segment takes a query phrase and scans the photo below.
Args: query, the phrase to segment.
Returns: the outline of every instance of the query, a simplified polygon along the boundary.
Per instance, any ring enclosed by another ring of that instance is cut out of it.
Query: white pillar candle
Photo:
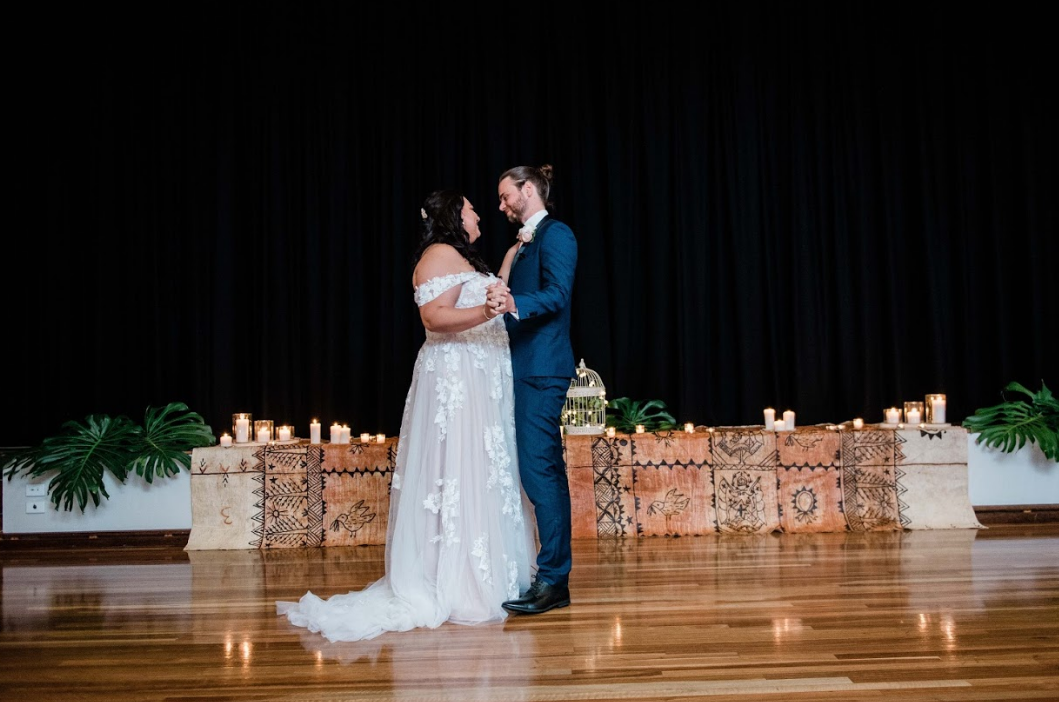
[[[335,444],[341,443],[342,435],[342,429],[340,425],[336,423],[333,423],[330,428],[330,443]]]
[[[774,420],[773,425],[773,430],[779,432],[786,430],[785,422],[783,418]]]
[[[236,419],[236,432],[235,441],[238,443],[247,443],[249,440],[249,419]]]
[[[343,425],[341,429],[341,443],[346,444],[350,444],[351,432],[349,425]]]
[[[764,411],[764,423],[765,429],[771,431],[775,429],[775,410],[772,408],[765,408]]]
[[[321,424],[315,419],[313,419],[310,424],[310,440],[311,444],[321,444]]]
[[[864,425],[864,422],[862,418],[855,418],[853,421],[853,429],[862,429]]]
[[[381,433],[376,436],[376,441],[380,444],[385,443],[386,439],[386,435],[382,433]]]
[[[230,447],[232,444],[232,437],[225,432],[220,438],[220,446],[225,447]]]
[[[943,395],[931,395],[927,397],[927,414],[932,424],[944,424],[946,421],[946,397]]]
[[[893,407],[885,409],[885,420],[887,424],[895,424],[899,423],[900,419],[900,411],[897,407]]]
[[[289,441],[291,438],[291,431],[289,426],[285,425],[277,428],[277,440],[282,441]]]
[[[906,420],[908,424],[915,425],[919,424],[921,419],[920,412],[918,409],[911,409],[908,413]]]
[[[783,415],[784,426],[786,431],[793,431],[795,428],[795,413],[791,410],[786,410]]]
[[[612,438],[616,436],[616,431],[615,427],[607,427],[606,432],[607,437]]]
[[[370,433],[363,433],[360,435],[360,439],[362,443],[370,443],[372,437]]]
[[[271,439],[271,432],[266,428],[261,428],[257,433],[257,442],[262,443],[268,443]]]

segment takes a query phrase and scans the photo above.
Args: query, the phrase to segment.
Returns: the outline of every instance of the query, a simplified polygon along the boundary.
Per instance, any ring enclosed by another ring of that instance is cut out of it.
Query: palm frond
[[[211,427],[205,424],[200,414],[190,411],[185,403],[171,403],[162,408],[149,407],[145,414],[144,428],[139,437],[138,445],[134,449],[134,459],[129,467],[151,484],[155,477],[166,477],[178,474],[181,466],[185,469],[190,469],[190,450],[196,447],[209,446],[215,443]]]
[[[1008,400],[992,406],[981,408],[964,420],[963,425],[970,433],[978,433],[975,444],[981,444],[1007,452],[1012,452],[1022,448],[1028,443],[1036,443],[1046,457],[1059,462],[1059,403],[1042,380],[1042,388],[1036,394],[1017,382],[1010,382],[1004,389],[1026,395],[1030,401],[1020,400]]]
[[[23,472],[34,478],[56,472],[48,487],[50,499],[57,508],[61,505],[67,511],[71,510],[75,499],[82,512],[86,509],[89,498],[97,507],[100,503],[100,496],[110,498],[103,484],[104,473],[109,470],[119,482],[124,482],[128,474],[128,465],[132,456],[130,447],[139,428],[126,417],[111,417],[104,415],[89,415],[84,422],[70,421],[64,423],[60,434],[45,439],[39,447],[30,451],[21,464]]]
[[[197,413],[191,412],[184,403],[171,403],[163,408],[148,408],[145,415],[145,427],[140,427],[124,416],[89,415],[84,422],[70,421],[64,423],[60,434],[44,439],[40,445],[11,452],[5,455],[0,466],[9,480],[21,474],[31,477],[42,477],[54,474],[48,484],[49,498],[56,507],[71,511],[75,500],[83,513],[90,499],[98,507],[101,497],[110,499],[102,480],[108,471],[120,482],[124,483],[133,469],[150,484],[154,477],[178,475],[181,466],[190,470],[190,450],[196,447],[212,445],[215,441],[210,428]]]
[[[643,425],[646,431],[662,431],[676,428],[676,420],[667,410],[666,404],[660,400],[633,400],[627,397],[622,397],[608,402],[606,424],[613,427],[617,430],[628,433],[634,432],[637,425]]]

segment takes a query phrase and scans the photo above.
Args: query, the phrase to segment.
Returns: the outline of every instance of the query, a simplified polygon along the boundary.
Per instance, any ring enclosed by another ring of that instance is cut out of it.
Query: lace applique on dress
[[[478,567],[482,574],[482,582],[491,584],[492,580],[491,569],[489,560],[488,539],[488,534],[483,534],[475,539],[471,554],[479,559]]]
[[[438,479],[435,484],[443,489],[439,492],[430,493],[423,501],[423,506],[435,514],[441,513],[442,534],[436,535],[430,539],[431,543],[443,541],[445,545],[453,545],[459,543],[460,539],[457,533],[456,521],[459,515],[460,497],[458,478]]]
[[[499,425],[485,428],[485,450],[490,459],[489,468],[489,476],[486,483],[486,488],[491,490],[498,488],[503,498],[503,513],[512,516],[518,524],[522,524],[521,495],[520,486],[516,484],[514,477],[510,470],[512,460],[507,448],[504,431]]]
[[[414,290],[414,299],[418,306],[422,306],[435,299],[444,292],[457,285],[461,285],[466,282],[482,275],[476,271],[468,271],[438,276],[425,281]]]

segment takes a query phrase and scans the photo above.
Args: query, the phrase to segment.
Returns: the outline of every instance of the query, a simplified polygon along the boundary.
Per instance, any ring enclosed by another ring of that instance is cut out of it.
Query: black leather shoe
[[[516,599],[503,602],[502,607],[509,612],[529,614],[542,613],[558,607],[567,607],[570,603],[569,589],[565,585],[551,585],[538,580],[535,580],[526,594]]]

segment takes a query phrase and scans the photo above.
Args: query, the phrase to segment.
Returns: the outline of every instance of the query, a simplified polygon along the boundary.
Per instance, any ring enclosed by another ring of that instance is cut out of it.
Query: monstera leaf
[[[179,473],[181,466],[190,469],[190,457],[187,452],[195,447],[212,445],[215,440],[209,426],[204,424],[201,416],[188,410],[184,403],[171,403],[163,408],[147,408],[144,428],[124,416],[88,415],[83,422],[71,421],[64,423],[60,434],[44,439],[41,445],[9,453],[3,458],[2,469],[9,480],[20,473],[30,477],[42,477],[54,474],[48,485],[49,500],[56,506],[71,512],[75,500],[83,513],[89,501],[99,507],[101,497],[110,499],[103,482],[105,473],[109,472],[123,484],[133,470],[150,484],[155,476],[170,476]]]
[[[1012,452],[1030,443],[1037,443],[1046,457],[1059,463],[1059,403],[1043,381],[1041,389],[1036,394],[1017,382],[1011,382],[1005,387],[1005,391],[1018,392],[1028,397],[1029,401],[1020,399],[1008,400],[993,406],[977,409],[975,414],[965,419],[963,425],[970,432],[979,434],[975,443],[1001,449],[1005,452]]]
[[[138,438],[138,444],[134,451],[135,457],[130,466],[149,483],[153,482],[153,477],[167,477],[179,474],[181,466],[189,471],[191,458],[188,452],[191,448],[212,445],[214,441],[211,429],[199,414],[191,412],[184,403],[172,403],[163,408],[147,408],[144,427]]]
[[[631,433],[635,431],[637,425],[644,425],[645,431],[662,431],[676,428],[676,419],[668,413],[666,405],[662,400],[635,400],[625,397],[609,401],[606,412],[607,425],[626,433]]]

